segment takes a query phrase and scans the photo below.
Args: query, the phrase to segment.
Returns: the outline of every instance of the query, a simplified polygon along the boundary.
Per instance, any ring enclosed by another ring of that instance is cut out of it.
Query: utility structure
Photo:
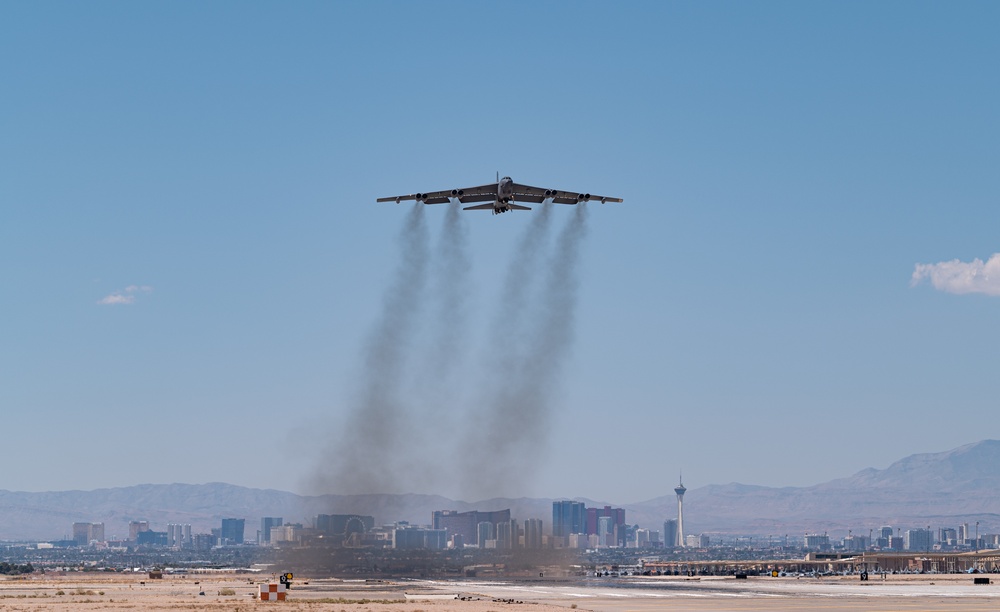
[[[678,513],[677,524],[677,546],[681,547],[685,546],[683,526],[683,497],[687,489],[683,486],[682,475],[679,479],[679,485],[674,490],[677,496]]]

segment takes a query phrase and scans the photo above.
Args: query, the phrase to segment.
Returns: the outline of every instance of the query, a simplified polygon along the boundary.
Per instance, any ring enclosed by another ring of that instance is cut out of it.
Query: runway
[[[732,578],[638,578],[607,580],[582,580],[572,583],[559,583],[498,581],[422,582],[431,588],[474,593],[496,598],[523,600],[600,612],[648,611],[665,609],[685,611],[724,610],[742,611],[757,610],[818,611],[837,610],[994,610],[1000,607],[1000,584],[974,585],[970,575],[943,576],[888,576],[884,582],[879,577],[863,584],[857,577],[809,578],[774,578],[762,577],[739,580]]]

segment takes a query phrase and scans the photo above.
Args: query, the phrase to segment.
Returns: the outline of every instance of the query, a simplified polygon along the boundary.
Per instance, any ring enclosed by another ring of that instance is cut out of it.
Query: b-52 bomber
[[[532,210],[518,202],[540,204],[547,200],[559,204],[578,204],[589,201],[612,202],[624,202],[619,198],[535,187],[516,183],[509,177],[498,178],[497,182],[480,186],[379,198],[376,202],[400,202],[410,200],[427,204],[436,204],[447,203],[454,198],[462,204],[480,202],[488,203],[464,207],[464,210],[492,210],[495,215],[513,210]]]

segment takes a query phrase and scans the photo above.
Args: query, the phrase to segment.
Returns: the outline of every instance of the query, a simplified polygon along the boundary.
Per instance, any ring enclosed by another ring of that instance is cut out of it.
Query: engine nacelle
[[[547,198],[554,197],[555,195],[555,191],[551,190],[545,190],[544,195]]]
[[[425,194],[418,193],[414,195],[417,202],[421,202],[426,198]]]
[[[464,194],[464,190],[454,189],[452,190],[451,191],[451,196],[459,198],[463,196]]]

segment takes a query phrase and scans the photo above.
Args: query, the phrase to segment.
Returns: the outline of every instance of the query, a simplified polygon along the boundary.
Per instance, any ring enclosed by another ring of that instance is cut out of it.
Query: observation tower
[[[674,490],[677,496],[678,513],[677,524],[677,534],[676,543],[680,548],[685,546],[683,526],[683,497],[687,489],[683,486],[682,475],[679,480],[679,485]]]

